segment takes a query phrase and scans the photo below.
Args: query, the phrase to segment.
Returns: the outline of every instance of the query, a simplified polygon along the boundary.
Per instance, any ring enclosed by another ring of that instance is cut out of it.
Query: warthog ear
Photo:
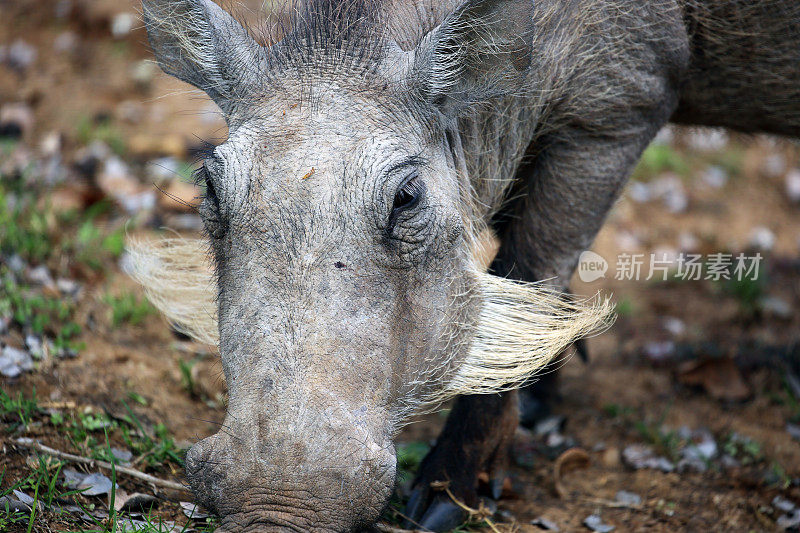
[[[143,17],[150,42],[159,65],[165,72],[206,92],[228,116],[237,101],[245,97],[253,90],[252,86],[258,78],[257,73],[266,52],[248,33],[243,26],[211,0],[143,0]]]
[[[533,41],[533,0],[468,0],[462,4],[422,40],[416,49],[412,75],[423,96],[441,108],[447,115],[456,113],[463,107],[501,94],[515,92],[522,88],[531,60]]]

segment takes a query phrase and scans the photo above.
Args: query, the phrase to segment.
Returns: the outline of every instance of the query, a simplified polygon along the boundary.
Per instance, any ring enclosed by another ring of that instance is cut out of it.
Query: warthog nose
[[[208,462],[216,440],[218,439],[217,435],[213,435],[194,444],[187,452],[185,460],[187,476],[191,478]]]
[[[201,505],[217,513],[224,513],[224,509],[218,509],[213,487],[222,487],[226,480],[229,467],[224,449],[230,448],[227,436],[220,434],[215,434],[198,442],[189,449],[186,456],[185,463],[186,475],[192,489]]]
[[[334,447],[326,446],[328,440],[304,441],[297,436],[276,430],[267,444],[254,424],[251,439],[243,431],[241,437],[222,432],[200,441],[189,450],[186,457],[186,474],[198,503],[222,518],[223,531],[318,531],[323,532],[352,531],[375,520],[393,492],[396,459],[392,445],[382,447],[361,435],[337,434],[338,444]]]

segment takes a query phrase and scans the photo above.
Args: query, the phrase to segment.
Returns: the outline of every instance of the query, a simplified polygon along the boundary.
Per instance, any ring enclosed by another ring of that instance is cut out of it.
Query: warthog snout
[[[395,457],[392,445],[382,447],[366,435],[355,429],[346,436],[336,424],[320,429],[314,437],[279,429],[260,436],[266,428],[256,420],[242,422],[250,428],[231,428],[235,433],[226,429],[195,444],[186,455],[186,474],[199,502],[224,517],[223,530],[240,531],[352,531],[376,520],[394,489]],[[336,427],[337,434],[330,433]]]

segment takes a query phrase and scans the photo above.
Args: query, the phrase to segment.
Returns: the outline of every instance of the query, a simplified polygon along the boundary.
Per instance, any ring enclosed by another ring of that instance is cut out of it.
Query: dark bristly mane
[[[276,74],[288,71],[300,75],[322,72],[345,75],[366,76],[377,69],[385,55],[388,31],[381,0],[292,0],[278,20],[277,24],[267,31],[278,33],[268,36],[268,41],[277,42],[271,48],[269,56],[269,71]]]

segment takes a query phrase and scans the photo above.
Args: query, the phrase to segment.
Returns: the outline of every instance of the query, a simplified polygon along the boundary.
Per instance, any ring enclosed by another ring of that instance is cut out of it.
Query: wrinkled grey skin
[[[194,445],[187,458],[187,475],[199,501],[222,515],[227,531],[354,531],[374,523],[391,495],[395,479],[394,435],[415,402],[441,385],[465,351],[480,305],[470,273],[470,236],[481,222],[492,224],[503,242],[493,270],[525,281],[556,277],[565,287],[580,252],[588,247],[643,149],[667,120],[793,135],[800,133],[800,10],[793,0],[752,1],[694,0],[508,0],[341,2],[309,1],[294,8],[301,13],[287,39],[269,48],[258,46],[242,27],[209,0],[144,0],[145,21],[156,56],[165,71],[204,90],[222,107],[231,135],[204,163],[211,192],[201,206],[218,269],[220,349],[231,400],[222,431]],[[452,479],[454,492],[468,502],[475,502],[475,475],[497,459],[514,421],[513,392],[501,396],[465,398],[457,403],[441,439],[425,463],[418,486],[435,479]],[[432,531],[446,528],[429,496],[422,492],[411,512]],[[425,187],[416,206],[395,209],[397,192],[412,178]],[[486,420],[463,429],[472,412]]]

